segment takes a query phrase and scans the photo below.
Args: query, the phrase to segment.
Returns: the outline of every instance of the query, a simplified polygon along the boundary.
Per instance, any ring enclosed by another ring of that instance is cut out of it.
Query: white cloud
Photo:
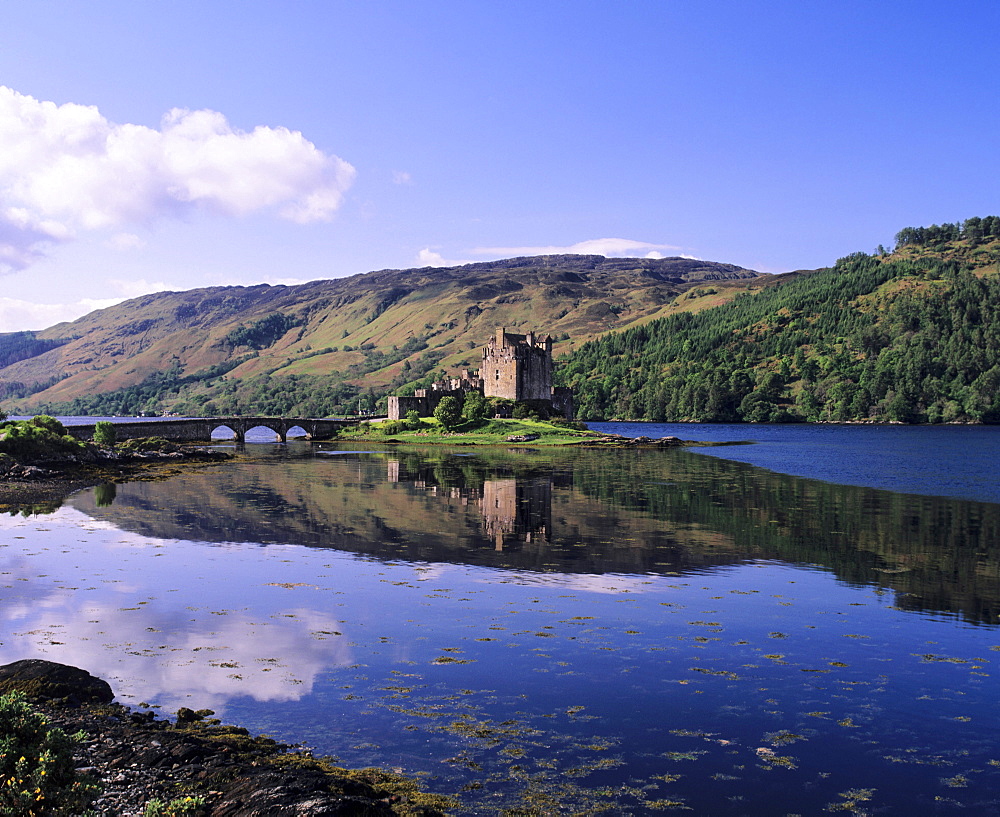
[[[6,297],[0,297],[0,332],[5,332],[42,329],[66,321],[71,321],[93,311],[111,306],[125,300],[125,296],[111,299],[83,299],[77,302],[61,304],[43,304]]]
[[[126,300],[150,293],[180,290],[184,288],[170,285],[164,282],[141,279],[130,279],[110,278],[102,284],[113,297],[98,299],[89,298],[63,303],[39,303],[8,297],[0,297],[0,332],[44,329],[58,323],[72,321],[94,311],[112,306]]]
[[[618,238],[603,238],[583,241],[567,246],[534,246],[477,248],[471,251],[477,255],[505,257],[563,254],[582,254],[603,255],[607,257],[631,257],[644,256],[648,258],[664,258],[663,252],[675,254],[681,248],[671,245],[650,243]]]
[[[128,251],[142,248],[147,244],[141,237],[132,233],[117,233],[105,242],[106,246],[119,251]]]
[[[184,287],[174,286],[158,281],[152,282],[145,279],[131,279],[111,278],[106,281],[107,286],[115,291],[120,296],[111,301],[114,303],[152,293],[168,291],[179,291]]]
[[[408,185],[412,184],[412,177],[410,173],[406,171],[393,171],[392,178],[393,176],[393,183],[399,185]]]
[[[234,216],[267,209],[298,224],[331,219],[355,175],[354,167],[339,158],[321,151],[298,131],[260,126],[248,133],[233,128],[221,112],[175,109],[164,115],[160,131],[140,125],[111,123],[93,106],[47,103],[0,85],[0,266],[20,270],[39,258],[48,244],[69,240],[81,231],[120,228],[202,208]]]
[[[604,238],[583,241],[570,245],[487,247],[479,247],[466,251],[474,255],[493,258],[505,258],[525,256],[556,255],[567,254],[602,255],[606,257],[643,257],[651,259],[659,259],[672,255],[679,255],[680,248],[672,245],[650,243],[618,238]],[[418,254],[418,263],[423,266],[440,267],[458,266],[477,262],[471,260],[458,260],[446,259],[437,251],[430,248],[423,248]],[[689,255],[680,255],[685,258],[695,258]]]
[[[450,260],[446,259],[439,253],[429,248],[424,248],[419,251],[418,256],[418,262],[421,266],[438,267],[448,267],[465,265],[473,262],[469,260]]]

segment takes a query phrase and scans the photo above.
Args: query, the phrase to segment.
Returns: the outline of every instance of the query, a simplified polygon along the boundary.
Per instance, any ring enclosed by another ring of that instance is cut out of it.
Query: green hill
[[[839,260],[833,268],[756,281],[728,289],[722,303],[699,310],[695,308],[593,340],[574,351],[557,372],[561,383],[575,388],[580,417],[681,421],[803,421],[1000,422],[1000,217],[900,231],[894,253],[855,254]],[[696,287],[685,296],[694,302],[720,296],[699,295]]]
[[[655,317],[691,287],[759,277],[757,273],[736,266],[688,259],[611,259],[600,256],[560,255],[514,259],[456,267],[382,271],[294,286],[225,287],[147,295],[42,331],[0,334],[0,400],[7,411],[97,415],[173,411],[192,414],[285,413],[321,416],[357,408],[359,400],[373,408],[375,395],[412,388],[442,371],[479,366],[479,349],[499,326],[548,332],[557,340],[557,355],[601,334]]]

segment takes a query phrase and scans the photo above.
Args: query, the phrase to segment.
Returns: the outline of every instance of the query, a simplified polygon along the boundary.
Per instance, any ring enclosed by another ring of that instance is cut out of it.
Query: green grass
[[[414,430],[400,430],[387,434],[385,426],[391,426],[391,421],[363,424],[356,431],[346,432],[338,438],[343,440],[394,441],[427,444],[471,445],[509,445],[508,436],[516,435],[537,434],[539,438],[530,442],[531,446],[550,446],[580,444],[589,440],[597,440],[606,436],[597,432],[577,429],[537,420],[502,420],[496,419],[467,423],[448,431],[432,418],[421,418],[421,428]]]

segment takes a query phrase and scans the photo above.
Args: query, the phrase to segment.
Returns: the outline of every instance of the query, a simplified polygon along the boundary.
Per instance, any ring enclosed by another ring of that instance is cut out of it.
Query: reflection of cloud
[[[549,586],[589,593],[614,594],[625,592],[634,593],[644,593],[662,588],[647,576],[629,576],[614,574],[559,574],[539,573],[520,570],[505,578],[505,583],[514,584]]]
[[[292,701],[310,693],[319,674],[326,669],[351,663],[351,651],[345,638],[336,634],[344,625],[324,612],[302,607],[281,608],[271,614],[170,608],[158,603],[133,603],[137,590],[123,582],[101,589],[105,594],[99,602],[77,588],[63,588],[53,581],[43,581],[29,558],[21,555],[0,562],[5,588],[0,620],[4,622],[4,662],[35,656],[83,668],[109,682],[120,700],[157,700],[170,712],[183,705],[211,708],[221,712],[230,698],[246,695],[260,701]]]

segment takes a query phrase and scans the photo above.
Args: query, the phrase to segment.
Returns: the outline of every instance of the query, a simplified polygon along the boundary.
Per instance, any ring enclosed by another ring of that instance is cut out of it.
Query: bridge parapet
[[[253,428],[262,427],[272,430],[281,441],[286,441],[289,431],[296,427],[302,428],[310,439],[330,439],[343,427],[356,424],[356,420],[343,420],[308,418],[256,417],[216,417],[212,418],[165,418],[154,420],[126,421],[114,421],[116,438],[120,441],[145,437],[158,436],[176,442],[211,442],[213,432],[220,428],[230,428],[237,442],[244,442],[247,432]],[[67,432],[78,439],[91,440],[97,423],[66,426]]]

